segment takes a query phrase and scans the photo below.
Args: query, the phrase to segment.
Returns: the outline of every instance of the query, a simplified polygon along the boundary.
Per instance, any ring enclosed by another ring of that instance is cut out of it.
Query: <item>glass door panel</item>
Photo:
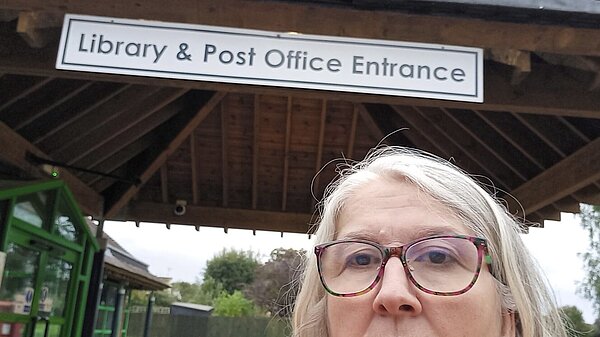
[[[56,257],[50,256],[44,269],[42,286],[39,301],[39,315],[48,317],[51,316],[57,316],[62,317],[64,314],[65,305],[68,297],[69,284],[71,277],[71,273],[73,268],[73,264]]]
[[[32,302],[35,291],[34,290],[40,257],[40,252],[18,244],[14,242],[10,242],[7,247],[6,254],[7,252],[5,269],[0,287],[0,313],[12,313],[24,315],[30,315],[32,308]]]

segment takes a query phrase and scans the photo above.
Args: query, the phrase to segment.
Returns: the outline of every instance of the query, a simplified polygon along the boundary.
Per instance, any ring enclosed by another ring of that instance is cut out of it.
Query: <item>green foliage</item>
[[[154,292],[155,300],[154,305],[156,306],[167,307],[171,305],[173,303],[178,301],[178,299],[176,295],[171,292],[171,289],[166,289],[160,291]]]
[[[232,294],[237,290],[242,290],[246,284],[250,284],[254,280],[255,270],[260,264],[254,253],[250,251],[227,250],[225,249],[220,253],[207,262],[204,277],[205,282],[212,279],[221,284],[228,294]]]
[[[148,299],[149,293],[148,291],[138,290],[133,290],[131,291],[130,300],[130,305],[137,306],[146,306],[148,303]]]
[[[224,292],[224,288],[222,284],[209,277],[205,279],[205,280],[201,285],[201,290],[199,294],[195,297],[195,301],[192,303],[195,303],[213,306],[215,300],[220,294]]]
[[[592,300],[596,313],[600,313],[600,206],[581,205],[581,212],[580,214],[582,227],[587,230],[590,241],[590,245],[586,252],[580,255],[584,262],[585,279],[578,285],[578,290],[586,298]]]
[[[231,294],[224,292],[215,299],[214,304],[214,308],[213,315],[217,316],[234,317],[238,317],[253,316],[256,312],[254,304],[252,301],[244,297],[244,295],[239,291],[235,291]]]
[[[568,332],[569,336],[574,337],[591,337],[595,335],[595,330],[593,326],[585,323],[582,312],[578,308],[574,306],[562,306],[560,310],[568,328]]]
[[[258,267],[256,271],[256,276],[253,282],[245,288],[244,293],[257,304],[270,314],[275,316],[286,317],[290,315],[298,289],[297,275],[303,256],[307,253],[303,250],[278,248],[273,250],[270,255],[270,259],[265,264]]]

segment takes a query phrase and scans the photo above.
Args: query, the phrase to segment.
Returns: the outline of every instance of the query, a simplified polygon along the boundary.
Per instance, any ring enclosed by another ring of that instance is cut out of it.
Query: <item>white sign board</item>
[[[254,30],[76,15],[66,14],[56,64],[57,69],[217,82],[301,88],[479,102],[483,102],[483,49],[442,45],[270,32]]]

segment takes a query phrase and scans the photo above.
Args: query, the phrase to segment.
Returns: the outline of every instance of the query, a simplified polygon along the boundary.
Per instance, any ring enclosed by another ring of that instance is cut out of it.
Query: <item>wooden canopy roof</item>
[[[324,188],[335,175],[335,158],[360,159],[388,133],[386,143],[420,148],[449,159],[495,188],[499,198],[509,193],[521,202],[523,209],[506,197],[511,212],[524,214],[531,223],[560,218],[560,212],[578,212],[580,202],[600,205],[600,25],[596,15],[569,13],[568,26],[560,22],[560,15],[552,12],[548,20],[538,12],[527,21],[513,12],[495,16],[492,8],[456,7],[435,12],[437,7],[374,8],[369,1],[296,2],[229,0],[182,0],[165,5],[164,1],[6,1],[0,3],[0,165],[2,177],[25,178],[44,176],[43,166],[30,155],[67,166],[111,174],[127,181],[62,167],[60,177],[67,182],[84,211],[98,218],[306,233]],[[86,14],[313,34],[473,46],[485,49],[485,99],[483,104],[373,95],[60,71],[54,68],[63,13]],[[172,210],[179,199],[188,204],[186,214],[177,216]]]

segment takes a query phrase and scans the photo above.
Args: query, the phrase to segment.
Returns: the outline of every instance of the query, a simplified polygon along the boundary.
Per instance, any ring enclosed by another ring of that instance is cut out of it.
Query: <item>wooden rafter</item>
[[[473,161],[484,170],[483,174],[488,177],[493,179],[497,187],[503,190],[509,190],[510,186],[509,182],[511,177],[518,178],[518,176],[508,170],[503,170],[499,167],[504,165],[494,157],[490,156],[488,152],[469,134],[464,133],[458,124],[444,113],[441,109],[435,108],[430,108],[414,107],[414,109],[432,124],[436,130],[441,133]],[[501,176],[502,173],[509,176]],[[403,116],[407,118],[406,112]]]
[[[404,107],[392,106],[393,109],[402,116],[402,118],[408,122],[431,142],[443,151],[448,156],[454,157],[459,164],[463,167],[469,167],[471,172],[480,171],[476,173],[485,175],[499,181],[493,172],[488,169],[479,159],[466,149],[455,139],[447,134],[438,124],[428,120],[418,107]],[[507,186],[501,186],[504,188]]]
[[[166,204],[169,203],[169,193],[168,172],[168,168],[167,161],[165,161],[165,162],[160,168],[160,178],[161,194],[162,202]]]
[[[33,144],[37,145],[47,140],[52,138],[56,135],[61,133],[64,129],[70,126],[78,120],[82,119],[90,113],[107,102],[118,96],[132,85],[123,85],[104,97],[100,98],[91,105],[87,106],[83,110],[79,111],[71,118],[67,120],[55,120],[54,123],[48,132],[41,134],[33,136],[32,139]]]
[[[157,91],[139,101],[133,106],[129,104],[130,109],[124,109],[111,115],[106,116],[106,120],[99,123],[101,125],[94,125],[92,131],[88,132],[85,137],[76,142],[70,142],[68,146],[62,146],[61,153],[69,164],[73,164],[90,153],[99,148],[114,138],[125,132],[178,98],[182,96],[188,89],[178,89],[166,88]],[[152,93],[154,90],[148,90]]]
[[[117,118],[121,114],[134,108],[159,89],[157,88],[149,88],[142,86],[132,86],[124,92],[113,99],[102,105],[93,113],[86,115],[86,118],[80,118],[69,125],[72,130],[78,130],[77,134],[66,132],[58,133],[45,141],[46,145],[53,149],[51,155],[57,159],[62,161],[66,161],[71,158],[70,151],[71,147],[77,147],[81,140],[85,139],[87,135],[93,132],[113,119]]]
[[[475,114],[499,134],[508,142],[522,154],[531,162],[537,167],[542,170],[546,168],[530,153],[530,152],[523,148],[523,147],[520,143],[516,141],[502,129],[498,127],[495,123],[490,120],[485,113],[481,113],[481,112],[477,110],[473,110]]]
[[[379,141],[383,140],[385,135],[372,117],[368,110],[365,108],[364,104],[357,104],[358,111],[362,121],[366,126],[372,136]]]
[[[3,146],[3,150],[0,153],[0,160],[4,161],[36,177],[48,177],[42,171],[40,167],[31,164],[26,158],[27,151],[41,158],[50,159],[51,158],[11,129],[4,123],[0,121],[0,144],[10,144],[10,146]],[[67,170],[60,170],[60,176],[65,182],[75,197],[76,200],[84,213],[98,217],[102,216],[102,206],[104,201],[102,197],[88,186]]]
[[[527,177],[510,163],[502,156],[498,154],[496,150],[486,142],[470,128],[468,127],[445,108],[440,108],[440,110],[458,126],[462,132],[469,136],[486,151],[489,153],[510,170],[523,182],[527,180]]]
[[[222,206],[227,207],[229,203],[229,188],[230,184],[229,161],[229,118],[229,110],[222,101],[220,105],[221,118],[222,152]]]
[[[282,203],[281,210],[286,212],[287,204],[288,189],[289,173],[289,168],[290,146],[291,139],[292,117],[293,102],[291,96],[287,96],[286,122],[285,140],[284,157],[283,176],[282,191]]]
[[[19,131],[26,126],[31,123],[36,119],[42,116],[58,106],[69,100],[88,88],[94,83],[90,81],[78,87],[67,94],[61,97],[57,100],[51,104],[50,104],[31,114],[26,118],[21,117],[19,123],[15,124],[14,130]]]
[[[429,152],[434,153],[443,158],[450,158],[452,155],[436,143],[440,139],[438,134],[426,132],[421,132],[417,119],[416,125],[414,125],[403,118],[401,113],[395,110],[400,120],[395,126],[397,128],[404,128],[403,134],[415,147]],[[399,107],[394,108],[399,110]]]
[[[124,133],[124,130],[119,130],[118,134],[114,134],[107,135],[108,140],[100,147],[96,146],[96,150],[92,151],[88,151],[88,154],[77,162],[77,165],[81,167],[92,167],[98,165],[103,162],[110,159],[114,154],[142,137],[149,134],[159,126],[179,112],[184,108],[184,102],[180,101],[176,101],[151,114],[146,118],[132,125]]]
[[[552,66],[536,66],[529,78],[516,89],[510,83],[510,73],[503,72],[497,65],[487,64],[484,70],[485,76],[485,103],[457,102],[414,98],[312,90],[263,87],[212,82],[152,78],[153,86],[182,87],[193,89],[246,93],[250,92],[263,95],[300,96],[312,99],[328,99],[362,103],[380,103],[394,105],[421,106],[441,106],[460,109],[476,109],[484,111],[504,111],[592,118],[597,118],[600,104],[600,95],[590,95],[588,91],[589,86],[558,71]],[[94,73],[60,71],[55,69],[55,59],[56,47],[32,51],[20,47],[7,53],[0,53],[0,73],[41,76],[103,81],[147,85],[149,79],[141,77]],[[561,82],[560,95],[555,95],[548,85],[554,85]],[[6,36],[9,46],[11,36]],[[540,86],[539,82],[549,84]],[[521,92],[528,92],[523,96]],[[5,37],[0,34],[0,39]]]
[[[191,187],[192,197],[192,204],[197,206],[198,202],[198,174],[197,170],[196,151],[196,141],[195,132],[191,132],[189,139],[190,139],[190,157],[191,177],[192,183]]]
[[[258,200],[258,186],[259,154],[260,116],[260,98],[258,94],[254,96],[254,103],[253,126],[253,158],[252,181],[252,208],[255,209],[257,208]]]
[[[142,152],[150,147],[156,139],[155,135],[148,133],[130,144],[128,143],[115,151],[111,151],[109,156],[99,161],[96,165],[90,166],[81,166],[84,167],[88,167],[98,172],[109,173],[114,171]],[[80,179],[85,182],[90,186],[102,179],[108,179],[114,181],[109,178],[104,178],[99,175],[83,174]]]
[[[184,215],[178,216],[173,213],[173,205],[145,202],[132,202],[107,220],[126,220],[140,222],[156,222],[197,226],[208,226],[254,230],[281,231],[296,233],[307,233],[313,216],[310,214],[253,210],[228,208],[204,207],[188,205]]]
[[[137,186],[131,186],[106,210],[106,218],[113,216],[124,206],[129,202],[134,195],[138,192],[140,187],[147,182],[158,169],[165,163],[168,156],[173,153],[190,134],[208,115],[224,97],[225,93],[221,92],[217,92],[200,108],[196,114],[190,121],[171,141],[168,145],[152,162],[143,172],[140,176],[141,184]]]
[[[349,158],[353,158],[356,135],[356,131],[358,118],[358,109],[359,111],[357,104],[354,104],[353,107],[352,119],[350,131],[349,135],[347,148],[346,155]]]
[[[7,107],[22,99],[32,93],[41,88],[53,80],[55,79],[51,77],[45,77],[47,78],[42,78],[37,82],[28,88],[17,95],[15,95],[9,99],[1,105],[0,106],[0,111],[4,110]]]
[[[526,214],[536,211],[579,190],[580,189],[600,180],[600,138],[598,138],[564,159],[539,175],[510,192],[516,199],[520,201],[524,212]],[[513,211],[521,211],[521,209],[514,201],[508,200],[510,206]]]
[[[318,197],[315,193],[319,193],[320,180],[320,176],[319,171],[321,170],[322,164],[323,151],[324,143],[325,130],[327,117],[327,100],[322,101],[320,117],[319,135],[317,147],[317,151],[315,165],[315,177],[312,184],[311,189],[314,195]],[[313,209],[317,201],[315,199],[317,198],[312,198],[311,204]]]

